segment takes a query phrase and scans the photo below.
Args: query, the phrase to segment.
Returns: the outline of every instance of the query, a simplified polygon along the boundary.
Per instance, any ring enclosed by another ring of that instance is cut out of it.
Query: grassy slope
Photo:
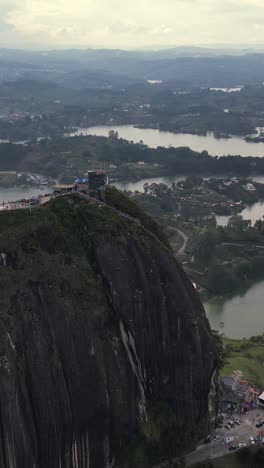
[[[223,338],[224,344],[227,353],[226,362],[221,372],[224,375],[232,375],[233,371],[240,370],[243,372],[244,376],[250,383],[255,384],[264,385],[264,339],[254,342],[251,340],[236,340],[227,338]]]
[[[62,199],[53,200],[47,205],[28,210],[4,211],[0,213],[0,238],[1,252],[6,253],[9,260],[15,268],[0,268],[0,290],[6,291],[5,295],[0,296],[0,305],[1,313],[8,311],[10,298],[14,296],[17,290],[21,292],[27,289],[27,285],[33,275],[35,281],[63,281],[65,285],[73,286],[75,292],[79,294],[88,290],[98,297],[102,293],[93,270],[93,241],[101,237],[106,241],[122,242],[121,232],[129,232],[138,243],[146,248],[153,242],[153,238],[146,233],[135,223],[120,216],[110,208],[104,208],[100,210],[94,205],[74,199]],[[148,217],[144,218],[144,211],[141,218],[148,223],[148,229],[157,228],[159,234],[159,227]],[[125,203],[126,197],[119,197]],[[139,209],[135,205],[136,212]],[[129,207],[133,209],[133,204]]]
[[[17,290],[21,291],[26,290],[28,282],[33,276],[36,281],[62,281],[67,285],[73,286],[75,292],[79,294],[88,290],[98,297],[102,292],[92,268],[92,257],[90,253],[93,237],[103,236],[105,240],[112,238],[120,238],[120,232],[130,232],[141,241],[141,235],[137,236],[139,229],[137,225],[122,218],[108,208],[101,210],[94,206],[72,200],[60,199],[52,202],[47,205],[29,210],[6,211],[0,213],[0,238],[1,252],[6,253],[11,262],[15,264],[15,269],[9,267],[0,269],[0,290],[6,291],[5,295],[0,298],[0,304],[1,314],[8,310],[9,304],[9,298],[13,297]],[[89,237],[84,230],[85,225],[89,226]]]
[[[106,203],[127,214],[140,220],[141,224],[147,229],[151,232],[165,245],[170,249],[169,243],[161,225],[158,224],[151,216],[147,214],[139,204],[127,197],[120,191],[113,187],[107,186],[105,189],[104,195]]]

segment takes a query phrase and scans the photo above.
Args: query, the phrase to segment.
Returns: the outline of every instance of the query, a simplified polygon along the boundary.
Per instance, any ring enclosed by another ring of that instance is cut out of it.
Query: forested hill
[[[129,79],[143,80],[161,80],[174,82],[178,85],[191,86],[233,86],[249,84],[259,84],[263,82],[264,66],[264,56],[261,50],[259,51],[219,50],[183,47],[174,49],[154,51],[96,50],[89,49],[82,50],[48,51],[44,53],[37,51],[23,51],[2,49],[0,61],[1,68],[0,79],[13,79],[14,71],[18,73],[20,77],[41,80],[46,79],[75,86],[78,82],[82,85],[82,77],[84,70],[87,75],[95,72],[98,77],[102,76],[102,72],[110,78],[111,74],[129,77]]]
[[[129,163],[136,163],[142,160],[151,165],[160,165],[154,169],[157,175],[195,174],[208,175],[226,174],[249,175],[255,173],[264,174],[264,158],[254,157],[229,156],[217,157],[210,156],[207,151],[200,152],[192,151],[189,147],[169,148],[159,147],[155,149],[140,143],[136,144],[120,139],[90,136],[81,136],[72,138],[56,138],[26,145],[0,143],[0,171],[10,170],[39,172],[52,177],[56,177],[66,171],[71,165],[73,174],[87,170],[87,161],[94,161],[98,164],[111,163],[124,166],[123,177],[133,177],[136,168],[129,168]]]

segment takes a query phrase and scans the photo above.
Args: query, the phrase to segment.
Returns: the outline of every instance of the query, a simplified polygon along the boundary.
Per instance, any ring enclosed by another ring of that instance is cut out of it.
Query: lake
[[[35,187],[20,187],[4,188],[0,187],[0,205],[4,202],[12,201],[16,201],[20,199],[27,198],[25,199],[30,198],[34,196],[38,196],[40,194],[42,195],[51,191],[51,187],[47,186],[45,186],[44,190],[39,189],[41,188]]]
[[[262,201],[249,206],[242,211],[239,215],[242,215],[244,219],[250,219],[252,223],[253,226],[257,220],[262,219],[263,219],[264,215],[264,202]],[[223,226],[227,226],[228,221],[229,217],[227,216],[216,216],[216,220],[218,225]]]
[[[134,128],[133,125],[124,125],[120,126],[98,126],[87,128],[80,128],[69,136],[87,135],[108,136],[109,131],[113,130],[118,132],[120,137],[129,141],[138,142],[141,140],[150,147],[154,148],[160,146],[167,147],[172,146],[176,147],[187,146],[196,151],[200,151],[207,150],[210,155],[217,156],[226,155],[257,156],[264,157],[264,143],[250,143],[243,140],[243,138],[235,137],[227,139],[222,138],[218,139],[211,133],[209,133],[205,136],[179,133],[175,133],[164,131],[160,131],[157,129],[144,129]]]
[[[240,213],[239,214],[243,216],[244,219],[250,219],[252,223],[252,225],[254,225],[256,221],[263,218],[264,214],[264,202],[262,201],[250,205],[246,208]],[[222,226],[226,226],[228,222],[229,217],[227,216],[216,216],[217,224]],[[264,176],[256,176],[252,177],[252,179],[260,183],[264,183]]]
[[[258,335],[264,333],[264,310],[263,306],[264,290],[264,281],[261,281],[250,288],[245,294],[237,295],[231,299],[227,300],[216,298],[218,299],[213,299],[203,305],[212,328],[232,338],[247,338],[253,335]],[[220,322],[224,322],[224,327],[220,327]]]

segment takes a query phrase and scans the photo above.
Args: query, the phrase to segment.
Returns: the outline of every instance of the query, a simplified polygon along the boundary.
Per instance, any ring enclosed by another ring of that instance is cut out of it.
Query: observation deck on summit
[[[89,171],[85,177],[80,177],[76,178],[72,184],[59,184],[53,185],[54,193],[68,193],[73,191],[88,190],[96,190],[105,185],[106,183],[106,177],[105,172],[97,170],[92,170],[94,171]]]

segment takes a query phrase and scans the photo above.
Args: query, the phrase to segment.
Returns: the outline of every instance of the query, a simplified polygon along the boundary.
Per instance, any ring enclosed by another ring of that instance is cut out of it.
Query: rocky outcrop
[[[159,447],[156,451],[157,458],[166,448],[166,442],[174,433],[173,446],[180,450],[176,439],[184,441],[185,435],[196,433],[197,425],[208,420],[208,398],[217,367],[217,351],[202,305],[192,285],[167,248],[145,228],[107,207],[68,198],[50,203],[23,216],[12,213],[0,213],[0,286],[1,290],[0,307],[0,467],[7,468],[104,468],[114,465],[123,466],[126,449],[137,437]],[[171,416],[169,424],[159,424],[159,434],[150,432],[147,427],[155,424],[151,409],[165,404]],[[128,466],[133,466],[133,459],[132,454]]]

